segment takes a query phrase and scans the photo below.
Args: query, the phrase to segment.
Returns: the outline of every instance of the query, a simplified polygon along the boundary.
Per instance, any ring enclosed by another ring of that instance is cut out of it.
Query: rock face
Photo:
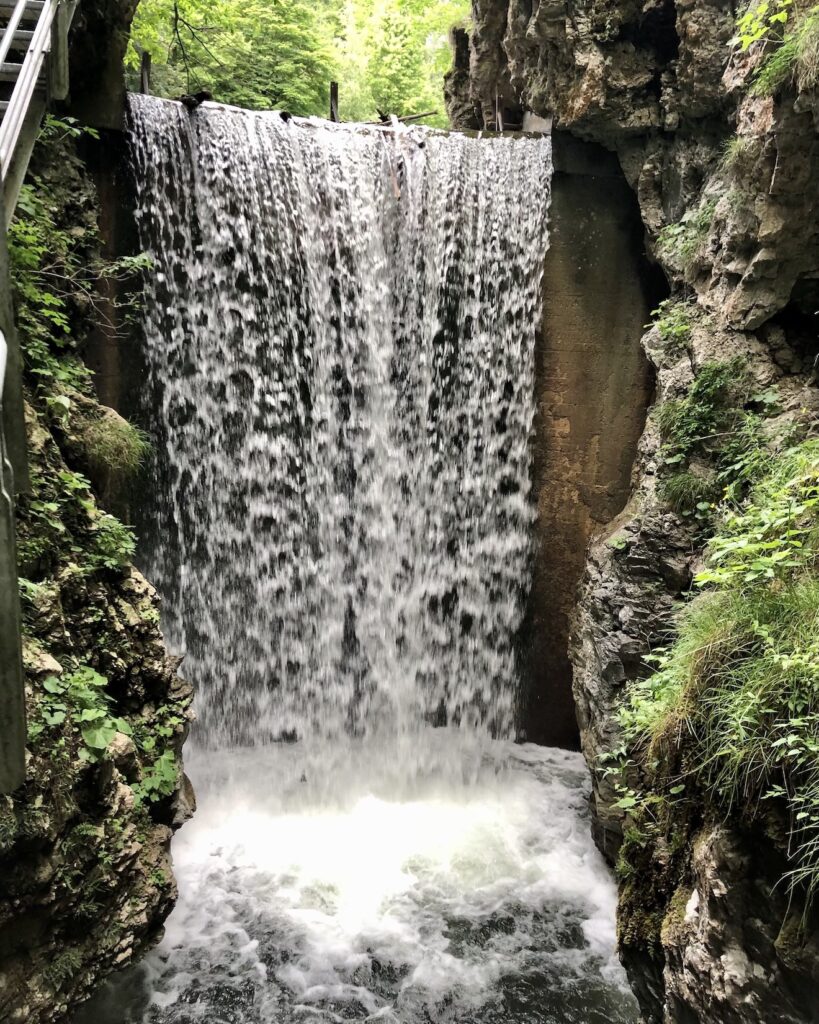
[[[661,495],[658,422],[664,402],[685,396],[704,364],[741,356],[761,388],[776,385],[785,416],[815,424],[819,402],[816,380],[819,246],[818,95],[787,86],[774,96],[754,96],[748,88],[761,55],[733,52],[734,6],[717,0],[474,0],[469,55],[461,44],[449,82],[451,114],[456,127],[518,126],[526,110],[554,119],[555,127],[613,150],[639,203],[648,253],[663,267],[672,299],[682,305],[690,330],[682,347],[653,327],[640,341],[657,374],[656,402],[639,445],[630,504],[592,542],[575,612],[570,654],[582,745],[594,777],[595,832],[600,847],[613,862],[622,842],[625,817],[601,761],[622,743],[616,716],[627,683],[647,675],[646,654],[669,639],[676,612],[697,568],[705,538],[695,518],[676,514]],[[783,829],[750,832],[746,822],[699,819],[677,822],[680,844],[670,851],[661,841],[632,858],[620,887],[619,928],[621,951],[647,1022],[805,1022],[817,1019],[815,979],[819,962],[815,936],[796,926],[774,881],[780,876],[784,855]]]
[[[26,355],[26,418],[31,489],[19,499],[17,517],[28,732],[26,782],[10,796],[0,796],[0,1019],[11,1024],[59,1022],[110,973],[126,965],[157,941],[177,895],[168,851],[172,833],[193,811],[194,797],[182,770],[181,748],[188,731],[192,693],[163,644],[156,591],[130,563],[134,545],[124,525],[102,510],[97,500],[111,478],[134,468],[143,441],[127,423],[96,400],[89,375],[77,356],[103,314],[94,286],[108,275],[124,277],[103,258],[97,225],[99,211],[94,186],[69,131],[34,151],[35,185],[21,206],[23,221],[11,234],[20,340]],[[75,83],[79,95],[112,62],[121,77],[122,33],[135,7],[134,3],[83,3],[74,31],[74,57],[87,61]],[[94,46],[85,33],[94,27]],[[56,295],[49,281],[61,281]]]

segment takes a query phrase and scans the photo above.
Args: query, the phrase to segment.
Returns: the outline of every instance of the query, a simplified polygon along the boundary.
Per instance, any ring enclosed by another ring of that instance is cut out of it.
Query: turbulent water
[[[396,127],[389,131],[308,123],[206,105],[191,116],[178,104],[137,97],[131,103],[141,242],[154,259],[145,302],[146,404],[153,412],[159,507],[151,507],[146,559],[165,600],[165,629],[196,686],[199,720],[188,762],[201,807],[173,845],[181,897],[160,947],[103,993],[82,1019],[97,1024],[290,1024],[299,1021],[385,1020],[405,1024],[631,1024],[636,1012],[614,954],[614,888],[588,833],[585,772],[580,756],[514,743],[518,645],[532,559],[530,473],[534,344],[539,319],[551,173],[549,139],[482,139]]]
[[[194,758],[190,765],[204,798],[194,820],[183,828],[174,846],[180,898],[160,948],[119,984],[111,985],[77,1024],[290,1024],[297,1022],[380,1021],[399,1024],[631,1024],[638,1019],[614,955],[615,890],[589,835],[585,766],[579,754],[494,742],[481,767],[475,750],[460,751],[458,779],[452,773],[459,736],[436,729],[427,774],[397,782],[397,772],[370,773],[371,753],[355,741],[327,753],[331,778],[337,768],[343,779],[337,791],[323,791],[328,777],[302,782],[303,760],[296,746],[246,749],[232,758],[228,773]]]

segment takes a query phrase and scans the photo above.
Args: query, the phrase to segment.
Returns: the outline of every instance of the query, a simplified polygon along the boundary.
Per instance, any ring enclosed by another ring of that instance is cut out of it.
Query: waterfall
[[[533,415],[533,350],[539,324],[551,170],[550,139],[481,139],[417,129],[364,130],[205,105],[192,117],[179,105],[137,96],[131,100],[141,243],[155,261],[146,296],[146,352],[166,505],[162,506],[149,573],[165,596],[165,624],[172,642],[186,651],[186,672],[198,687],[199,740],[218,745],[377,731],[402,733],[426,721],[512,735],[517,681],[515,646],[528,584],[532,515],[528,454]]]
[[[198,722],[186,760],[201,806],[173,844],[180,898],[159,948],[103,991],[75,1024],[286,1024],[353,1021],[414,1024],[635,1024],[636,1009],[615,955],[613,884],[589,831],[587,771],[580,755],[514,743],[518,639],[529,580],[533,515],[530,481],[534,346],[539,323],[551,174],[549,139],[473,138],[418,129],[335,126],[205,105],[191,116],[178,104],[134,96],[132,139],[141,243],[154,257],[144,303],[146,398],[157,457],[155,494],[146,495],[145,561],[164,598],[164,627],[197,691]]]

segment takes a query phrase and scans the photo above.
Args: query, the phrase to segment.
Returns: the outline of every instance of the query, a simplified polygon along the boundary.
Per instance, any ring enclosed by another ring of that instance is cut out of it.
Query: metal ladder
[[[77,0],[0,0],[0,793],[11,793],[24,782],[26,733],[14,516],[14,491],[26,488],[27,472],[22,385],[22,361],[11,302],[6,231],[11,221],[41,124],[49,102],[68,97],[68,34]]]
[[[42,119],[49,101],[66,99],[68,92],[68,33],[76,6],[74,0],[0,0],[0,90],[4,95],[0,100],[0,178],[4,191],[6,227],[10,223]]]

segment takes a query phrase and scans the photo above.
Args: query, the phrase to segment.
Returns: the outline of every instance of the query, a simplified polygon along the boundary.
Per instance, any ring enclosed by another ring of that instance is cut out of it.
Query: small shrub
[[[689,341],[696,312],[696,307],[692,302],[669,299],[665,299],[657,308],[652,311],[652,318],[663,342],[671,348],[684,349]]]
[[[700,369],[688,393],[683,399],[667,401],[660,406],[658,412],[658,426],[665,442],[663,457],[666,464],[681,464],[694,453],[707,450],[713,442],[720,441],[736,417],[737,408],[743,405],[750,391],[750,381],[744,361],[740,358],[728,361],[705,363]]]
[[[83,444],[90,464],[97,468],[106,469],[118,476],[131,477],[135,475],[149,455],[151,447],[148,437],[143,431],[131,424],[116,413],[103,415],[99,418],[91,420],[81,431]]]
[[[751,3],[742,11],[737,19],[737,36],[731,41],[745,51],[755,44],[780,38],[789,19],[789,12],[794,0],[762,0],[758,3]]]
[[[153,802],[172,795],[176,787],[178,772],[178,765],[173,751],[166,749],[144,773],[140,783],[134,785],[133,789],[136,799],[140,802],[144,801]]]
[[[54,746],[53,730],[67,735],[76,744],[80,760],[95,762],[99,760],[118,731],[130,735],[132,730],[127,720],[110,715],[111,699],[106,691],[107,679],[88,666],[83,666],[61,676],[51,676],[44,680],[28,728],[28,741],[36,746],[42,738],[51,736],[50,746]]]
[[[102,512],[97,519],[93,537],[93,547],[88,555],[89,563],[92,567],[113,570],[121,569],[132,560],[136,545],[133,531],[114,516]]]

